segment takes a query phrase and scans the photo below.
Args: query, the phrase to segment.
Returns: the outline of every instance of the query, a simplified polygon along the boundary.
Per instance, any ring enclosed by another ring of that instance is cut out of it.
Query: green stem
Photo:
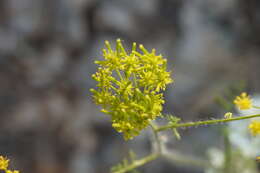
[[[118,89],[111,85],[111,87],[116,93],[118,90]]]
[[[130,171],[134,169],[144,165],[158,158],[161,154],[161,145],[158,133],[156,130],[157,129],[157,125],[156,124],[151,122],[150,125],[152,129],[154,135],[154,139],[156,144],[156,152],[154,152],[147,156],[142,158],[143,159],[135,160],[129,165],[117,171],[113,172],[114,173],[124,173],[128,171]]]
[[[229,136],[229,132],[227,126],[225,126],[223,130],[224,138],[224,150],[225,158],[224,165],[223,169],[224,173],[230,173],[232,168],[231,169],[232,155],[232,150],[230,141]]]
[[[163,126],[157,128],[156,131],[161,131],[174,128],[187,127],[195,126],[206,125],[212,124],[223,123],[233,121],[239,120],[248,119],[256,117],[260,117],[260,114],[256,114],[254,115],[250,115],[237,117],[226,119],[222,119],[210,120],[202,121],[192,122],[184,123],[174,124],[170,124]]]
[[[150,126],[152,127],[153,135],[154,133],[154,138],[156,145],[156,152],[159,154],[161,154],[162,150],[162,146],[159,138],[158,132],[155,130],[158,128],[156,124],[152,122],[150,122]]]
[[[135,73],[133,73],[133,79],[135,87],[137,87],[137,79]]]
[[[141,159],[137,160],[134,161],[134,162],[127,166],[122,169],[118,170],[120,171],[116,171],[113,173],[124,173],[128,171],[132,170],[143,165],[147,164],[147,163],[152,161],[159,157],[159,154],[153,153]]]
[[[117,68],[116,71],[121,81],[124,79],[119,70]]]

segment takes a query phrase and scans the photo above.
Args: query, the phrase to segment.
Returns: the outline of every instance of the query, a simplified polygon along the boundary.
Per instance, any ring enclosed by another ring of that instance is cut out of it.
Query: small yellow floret
[[[9,164],[9,160],[5,158],[2,156],[0,156],[0,170],[7,170],[8,164]]]
[[[259,134],[260,134],[260,121],[254,120],[249,124],[248,128],[249,128],[252,135],[255,136]]]
[[[246,110],[252,108],[252,102],[251,98],[246,94],[248,93],[243,92],[241,95],[236,97],[234,101],[234,104],[241,110]]]
[[[226,112],[228,113],[225,113],[224,117],[225,119],[229,119],[232,118],[233,114],[230,112]]]

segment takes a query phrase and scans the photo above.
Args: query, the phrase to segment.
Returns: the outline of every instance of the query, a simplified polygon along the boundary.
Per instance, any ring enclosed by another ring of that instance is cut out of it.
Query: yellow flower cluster
[[[12,171],[8,169],[9,164],[9,160],[6,158],[2,156],[0,156],[0,170],[4,171],[6,173],[19,173],[19,171],[17,170]]]
[[[259,134],[260,134],[260,121],[254,120],[249,124],[248,128],[249,128],[252,135],[255,136]]]
[[[241,110],[246,110],[252,108],[252,101],[250,97],[244,92],[242,93],[241,94],[241,95],[236,97],[234,101],[234,104]]]
[[[166,71],[167,61],[161,55],[157,55],[154,49],[150,52],[145,49],[143,45],[139,45],[141,52],[138,52],[136,43],[133,43],[132,50],[128,55],[122,44],[120,39],[118,39],[115,50],[112,49],[108,41],[105,42],[106,49],[103,49],[103,54],[104,60],[100,61],[95,61],[95,63],[99,65],[98,71],[91,77],[98,82],[97,89],[91,89],[95,103],[101,105],[102,107],[101,111],[112,116],[112,125],[118,132],[123,133],[126,140],[131,139],[139,134],[141,130],[145,128],[149,125],[150,121],[161,115],[163,101],[163,95],[160,91],[165,90],[167,84],[173,82],[170,76],[170,72]]]

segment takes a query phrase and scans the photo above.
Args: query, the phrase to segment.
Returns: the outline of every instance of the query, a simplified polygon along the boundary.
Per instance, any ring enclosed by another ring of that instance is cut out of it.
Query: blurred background
[[[121,38],[125,47],[129,48],[133,41],[143,44],[148,49],[154,48],[167,59],[175,82],[169,86],[165,94],[166,102],[163,113],[170,113],[180,117],[185,121],[197,120],[222,117],[224,110],[217,106],[215,102],[215,97],[220,95],[231,85],[243,85],[251,93],[260,93],[260,1],[256,0],[103,0],[0,0],[0,154],[10,158],[12,167],[18,169],[23,173],[108,173],[111,166],[116,164],[127,155],[129,149],[133,149],[140,157],[149,153],[151,148],[148,131],[144,131],[141,135],[130,141],[124,141],[121,135],[112,129],[108,116],[100,112],[98,107],[92,101],[89,89],[95,87],[95,83],[91,78],[97,67],[93,62],[102,56],[101,50],[104,46],[104,41],[108,40],[114,45],[116,39]],[[222,148],[223,140],[220,131],[221,126],[211,126],[184,130],[180,132],[183,137],[181,141],[170,138],[172,146],[178,151],[202,158],[206,158],[206,149],[213,146]],[[203,169],[190,166],[184,166],[161,159],[148,164],[139,170],[143,172],[180,173],[202,173]]]

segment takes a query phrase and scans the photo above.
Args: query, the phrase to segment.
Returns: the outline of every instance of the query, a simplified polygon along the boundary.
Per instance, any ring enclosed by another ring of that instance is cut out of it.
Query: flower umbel
[[[170,76],[170,72],[168,72],[166,68],[167,64],[167,60],[160,55],[156,55],[154,48],[151,52],[145,49],[143,45],[139,45],[141,52],[136,51],[136,43],[133,43],[132,51],[128,54],[122,44],[120,39],[118,38],[115,51],[112,49],[108,41],[105,42],[106,49],[103,49],[103,53],[104,61],[96,61],[95,63],[99,65],[98,71],[93,75],[93,79],[98,82],[97,89],[90,89],[93,94],[94,101],[102,107],[101,111],[112,116],[112,125],[118,132],[123,133],[126,140],[131,139],[139,134],[141,130],[145,128],[149,125],[150,121],[161,115],[163,101],[163,95],[160,91],[165,90],[167,84],[173,82]]]
[[[252,102],[251,98],[247,95],[248,94],[244,92],[242,93],[241,94],[241,95],[236,97],[234,101],[234,104],[241,110],[246,110],[252,108]]]
[[[255,136],[259,134],[260,134],[260,121],[254,120],[249,124],[248,128],[249,128],[252,135]]]

